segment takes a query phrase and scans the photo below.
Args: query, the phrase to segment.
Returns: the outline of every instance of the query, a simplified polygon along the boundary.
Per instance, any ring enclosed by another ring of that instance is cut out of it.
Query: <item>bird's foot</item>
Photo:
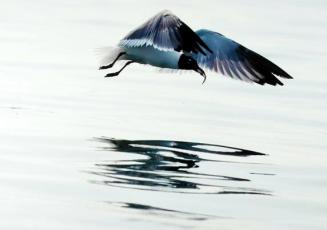
[[[104,66],[100,66],[99,69],[100,70],[111,68],[113,65],[111,63],[110,65]]]
[[[106,75],[104,76],[107,77],[114,77],[118,75],[120,73],[114,72],[116,73],[109,73]]]

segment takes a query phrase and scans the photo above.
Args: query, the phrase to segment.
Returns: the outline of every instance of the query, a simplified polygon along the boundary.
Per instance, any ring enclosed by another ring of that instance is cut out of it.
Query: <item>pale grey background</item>
[[[144,1],[114,1],[94,0],[46,1],[1,0],[0,5],[0,181],[0,229],[179,229],[183,228],[206,229],[325,229],[326,225],[327,201],[326,176],[327,80],[326,76],[327,48],[326,44],[327,30],[326,1],[203,1]],[[254,171],[266,171],[277,175],[269,177],[251,176],[257,187],[271,190],[274,196],[222,195],[189,195],[142,191],[114,188],[88,183],[99,178],[86,172],[98,162],[115,159],[118,155],[97,150],[102,145],[90,139],[101,136],[137,139],[169,139],[229,145],[269,153],[269,157],[263,158],[264,166],[200,164],[199,171],[217,173],[221,171],[235,176]],[[205,85],[201,85],[202,78],[194,72],[182,75],[159,73],[153,68],[133,64],[115,79],[104,79],[105,72],[97,71],[97,61],[94,51],[98,47],[114,45],[128,32],[162,9],[169,9],[194,29],[205,28],[215,30],[268,57],[290,73],[296,79],[284,81],[285,87],[276,87],[253,85],[233,80],[211,73]],[[150,215],[146,212],[125,209],[105,202],[134,202],[164,208],[225,217],[201,221],[189,220],[179,216]]]

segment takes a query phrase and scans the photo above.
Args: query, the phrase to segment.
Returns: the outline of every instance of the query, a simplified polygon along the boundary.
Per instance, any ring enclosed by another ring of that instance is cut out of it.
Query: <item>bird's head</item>
[[[206,75],[204,71],[198,65],[197,61],[191,57],[184,54],[183,53],[180,57],[178,64],[179,69],[189,70],[193,70],[197,72],[203,76],[204,78],[203,84],[204,83],[206,79]]]

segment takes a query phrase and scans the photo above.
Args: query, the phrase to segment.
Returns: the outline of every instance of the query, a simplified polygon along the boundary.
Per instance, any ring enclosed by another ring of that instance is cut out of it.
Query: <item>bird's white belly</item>
[[[165,68],[178,69],[178,62],[181,54],[179,52],[173,51],[163,51],[156,49],[151,46],[142,47],[125,47],[123,48],[127,54],[126,54],[124,59],[127,59],[135,61],[142,64],[147,64],[158,67]]]

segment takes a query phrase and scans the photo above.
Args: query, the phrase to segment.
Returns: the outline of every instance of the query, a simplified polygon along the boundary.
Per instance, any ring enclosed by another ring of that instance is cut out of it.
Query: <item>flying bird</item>
[[[107,74],[105,77],[113,77],[119,75],[124,68],[133,63],[147,64],[161,68],[165,68],[177,70],[192,70],[197,72],[204,78],[202,84],[206,79],[206,75],[203,69],[207,69],[226,76],[248,82],[256,83],[262,85],[266,84],[275,85],[284,85],[277,77],[291,79],[293,78],[282,69],[264,57],[219,33],[205,29],[194,31],[180,19],[169,11],[165,10],[156,15],[140,26],[131,32],[120,41],[117,47],[110,48],[101,62],[100,70],[111,68],[118,61],[127,61],[119,71]]]

